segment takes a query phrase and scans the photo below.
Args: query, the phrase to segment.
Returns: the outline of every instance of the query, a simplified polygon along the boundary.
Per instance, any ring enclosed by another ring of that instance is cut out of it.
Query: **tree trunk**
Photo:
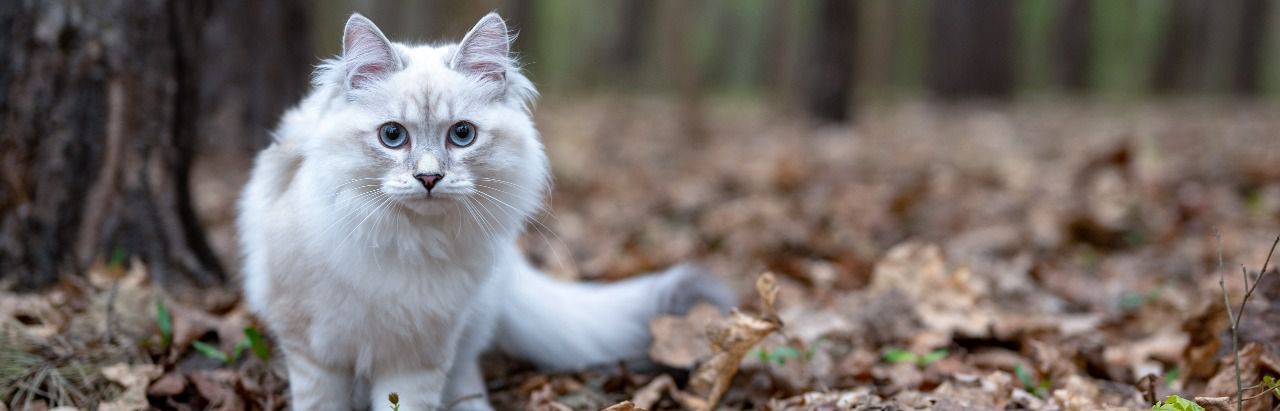
[[[784,109],[790,108],[795,100],[795,77],[794,72],[796,67],[794,47],[792,43],[794,28],[792,18],[793,0],[775,0],[770,2],[766,19],[766,33],[763,53],[761,53],[759,63],[764,69],[764,87],[770,101],[775,108]]]
[[[1207,36],[1210,14],[1208,2],[1200,0],[1172,0],[1169,4],[1171,9],[1152,78],[1152,90],[1158,93],[1168,93],[1192,90],[1203,84]]]
[[[860,2],[849,0],[824,0],[820,2],[817,20],[816,37],[813,41],[812,57],[812,74],[809,78],[807,107],[810,114],[816,119],[832,122],[842,122],[850,119],[852,104],[855,56],[857,13]]]
[[[1089,73],[1092,61],[1091,54],[1092,31],[1091,6],[1092,0],[1063,0],[1056,11],[1054,27],[1055,73],[1055,81],[1063,90],[1074,93],[1083,92],[1088,87]]]
[[[1244,4],[1239,13],[1239,23],[1237,27],[1236,45],[1231,85],[1232,90],[1235,94],[1252,96],[1259,94],[1261,90],[1260,82],[1263,54],[1265,50],[1263,46],[1266,38],[1272,0],[1244,0]]]
[[[304,48],[310,43],[276,45],[272,25],[297,28],[299,14],[292,12],[246,18],[257,11],[289,9],[281,5],[200,0],[74,0],[66,1],[12,1],[0,3],[0,54],[7,58],[0,65],[0,214],[0,276],[26,288],[48,285],[64,275],[81,273],[94,260],[118,249],[146,263],[154,279],[163,286],[201,286],[221,283],[228,278],[223,265],[212,252],[192,205],[189,177],[200,135],[248,152],[266,143],[264,124],[274,122],[280,108],[301,89],[284,86],[295,82],[273,73],[285,69],[272,65],[306,52],[280,53],[279,60],[259,61],[265,52]],[[209,120],[230,105],[243,105],[219,132],[204,129],[223,124]]]
[[[944,0],[932,2],[930,60],[928,64],[928,80],[931,88],[938,97],[949,99],[976,97],[995,98],[1006,98],[1012,95],[1015,83],[1013,49],[1013,2],[1009,0]]]

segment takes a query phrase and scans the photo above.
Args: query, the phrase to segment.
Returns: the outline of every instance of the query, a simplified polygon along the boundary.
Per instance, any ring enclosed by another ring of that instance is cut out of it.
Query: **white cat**
[[[646,358],[649,319],[660,313],[683,311],[699,300],[731,305],[733,295],[712,277],[684,265],[655,275],[609,284],[567,283],[544,277],[523,256],[515,243],[528,218],[540,207],[549,185],[548,163],[529,111],[537,92],[510,54],[511,35],[500,16],[489,13],[457,45],[413,46],[389,42],[372,22],[356,13],[346,24],[341,57],[326,61],[316,70],[313,92],[283,116],[272,145],[259,154],[240,202],[239,233],[245,260],[245,294],[249,305],[275,335],[286,359],[294,410],[329,410],[388,406],[388,393],[397,392],[404,410],[438,409],[457,400],[456,409],[490,409],[477,356],[494,347],[552,370]]]

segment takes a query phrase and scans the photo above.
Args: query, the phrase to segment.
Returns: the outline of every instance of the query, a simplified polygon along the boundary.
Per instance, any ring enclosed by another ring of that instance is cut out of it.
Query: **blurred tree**
[[[50,284],[60,275],[80,273],[97,257],[120,250],[145,262],[158,282],[165,285],[202,285],[226,281],[225,270],[210,249],[192,208],[188,177],[196,143],[211,113],[240,113],[225,120],[240,125],[223,128],[221,142],[244,147],[262,146],[264,138],[252,125],[271,122],[299,88],[287,86],[298,73],[277,73],[295,66],[285,46],[264,37],[293,26],[281,20],[303,16],[299,1],[290,6],[253,2],[134,0],[54,1],[14,1],[0,3],[0,54],[6,57],[0,65],[0,204],[0,275],[15,279],[22,288]],[[223,104],[245,104],[242,110],[225,110]],[[220,98],[220,93],[240,93],[238,98]],[[229,73],[212,73],[225,68],[238,68]],[[249,45],[242,54],[229,51]]]
[[[1273,0],[1243,0],[1243,4],[1239,11],[1236,38],[1236,50],[1231,86],[1233,92],[1244,95],[1255,95],[1261,92],[1261,76],[1264,45],[1269,25]]]
[[[200,115],[197,119],[198,152],[202,154],[228,154],[231,159],[241,158],[247,171],[249,158],[270,142],[269,131],[274,128],[283,110],[297,102],[306,90],[312,65],[317,61],[310,49],[311,14],[308,1],[298,0],[279,1],[235,0],[218,0],[210,9],[200,37],[199,107]]]
[[[651,21],[650,16],[652,5],[644,0],[622,0],[621,5],[618,9],[618,26],[610,58],[612,68],[609,75],[615,79],[626,79],[634,83],[639,81],[639,68],[642,67],[646,45],[645,29]]]
[[[677,0],[666,0],[656,4],[661,8],[661,18],[670,24],[669,29],[664,32],[663,44],[670,45],[667,49],[667,74],[673,78],[680,101],[678,117],[683,128],[689,135],[700,137],[706,134],[704,99],[705,90],[702,71],[698,61],[694,42],[690,40],[695,33],[695,23],[704,10],[705,2],[688,2]]]
[[[1166,93],[1203,88],[1206,69],[1207,45],[1210,17],[1214,7],[1209,1],[1199,0],[1171,0],[1168,4],[1171,10],[1152,76],[1152,90],[1157,93]]]
[[[1014,4],[1012,0],[940,0],[932,2],[930,56],[928,64],[928,82],[936,96],[946,99],[974,97],[1003,98],[1011,96],[1015,86],[1013,50],[1013,10]]]
[[[792,21],[792,10],[793,2],[789,0],[776,0],[769,3],[769,7],[765,22],[766,28],[764,52],[760,54],[760,63],[763,68],[763,85],[769,98],[776,107],[784,108],[789,107],[794,98],[794,91],[791,85],[796,65],[792,45],[793,34],[795,25]]]
[[[852,110],[851,104],[854,91],[856,40],[859,2],[851,0],[822,0],[819,6],[817,26],[814,33],[811,67],[812,72],[806,85],[807,105],[808,111],[814,118],[825,121],[840,122],[849,120]]]
[[[1091,50],[1092,37],[1091,0],[1063,0],[1058,3],[1058,9],[1055,17],[1053,45],[1056,50],[1054,61],[1055,82],[1064,90],[1077,93],[1082,92],[1088,87],[1089,69],[1092,65]]]

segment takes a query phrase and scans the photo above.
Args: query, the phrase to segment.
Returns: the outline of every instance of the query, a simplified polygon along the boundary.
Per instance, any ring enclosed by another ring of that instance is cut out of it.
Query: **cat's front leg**
[[[352,376],[350,371],[337,369],[320,364],[312,360],[309,356],[299,353],[286,352],[286,362],[289,378],[289,388],[291,397],[292,409],[299,411],[303,410],[344,411],[350,410],[352,402],[351,397]]]
[[[440,410],[442,392],[446,382],[446,374],[444,369],[433,369],[429,370],[415,370],[382,372],[372,378],[371,395],[371,410],[387,409],[390,405],[388,398],[390,393],[397,393],[401,411],[415,411]]]
[[[468,358],[462,357],[455,361],[449,375],[444,397],[447,405],[452,405],[451,410],[458,411],[493,411],[488,399],[483,374],[478,362],[478,358]]]

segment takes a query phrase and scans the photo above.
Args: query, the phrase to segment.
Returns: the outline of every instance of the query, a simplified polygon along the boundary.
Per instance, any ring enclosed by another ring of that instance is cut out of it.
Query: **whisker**
[[[348,191],[353,191],[358,190],[363,188],[376,187],[380,187],[382,184],[369,184],[367,185],[359,186],[346,189],[338,190],[334,192],[333,197],[336,197],[341,194]]]
[[[345,207],[350,206],[346,213],[329,224],[319,232],[319,236],[323,236],[328,234],[333,229],[353,215],[368,208],[372,204],[379,199],[380,190],[373,190],[361,194],[347,202],[357,204],[336,204],[335,206]]]
[[[473,218],[477,222],[477,226],[482,229],[483,234],[490,239],[496,238],[496,234],[491,234],[489,224],[477,210],[475,206],[476,204],[471,204],[470,199],[463,197],[464,200]]]
[[[541,202],[534,211],[549,217],[557,223],[561,222],[546,202]],[[506,194],[517,198],[521,197],[520,195],[482,184],[476,183],[475,186],[492,190]],[[535,217],[531,215],[529,218],[534,219]]]
[[[341,248],[345,241],[353,235],[363,224],[366,221],[378,210],[393,200],[390,196],[383,195],[381,198],[383,199],[371,212],[354,227],[352,229],[338,244],[335,248]]]
[[[562,246],[566,249],[569,249],[567,243],[562,240],[555,231],[538,220],[532,217],[528,217],[528,221],[532,223],[535,229],[543,239],[544,242],[553,254],[557,264],[564,266],[567,260],[570,266],[576,271],[577,269],[576,264],[572,259],[566,260],[559,253],[556,248],[547,237],[548,232]],[[479,190],[472,190],[476,193],[488,199],[492,202],[495,201],[515,212],[515,217],[519,218],[519,210],[501,199]],[[495,206],[499,205],[495,202]]]

